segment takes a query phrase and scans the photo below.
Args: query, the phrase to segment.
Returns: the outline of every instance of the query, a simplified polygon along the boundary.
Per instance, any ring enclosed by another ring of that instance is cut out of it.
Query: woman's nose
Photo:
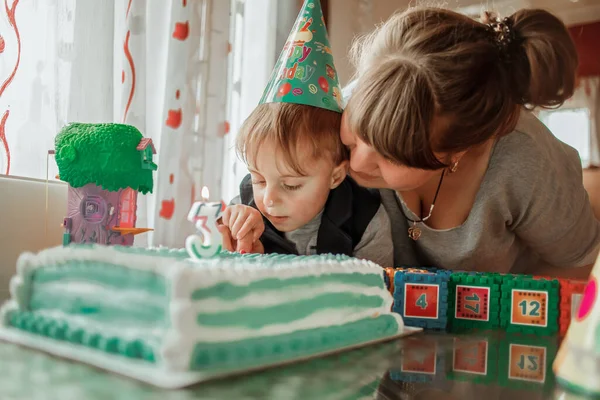
[[[372,167],[373,163],[373,156],[370,151],[363,146],[355,146],[352,150],[350,156],[350,168],[355,171],[360,172],[366,173],[373,169]]]

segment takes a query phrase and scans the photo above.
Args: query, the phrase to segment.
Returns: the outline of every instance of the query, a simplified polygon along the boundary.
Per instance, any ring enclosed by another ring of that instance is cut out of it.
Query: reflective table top
[[[84,365],[57,358],[8,343],[0,342],[0,400],[103,399],[172,399],[176,400],[199,399],[478,399],[579,399],[583,397],[568,394],[556,384],[551,368],[560,340],[556,337],[538,337],[498,332],[457,335],[424,332],[398,340],[291,365],[204,383],[186,389],[173,391],[162,390]]]

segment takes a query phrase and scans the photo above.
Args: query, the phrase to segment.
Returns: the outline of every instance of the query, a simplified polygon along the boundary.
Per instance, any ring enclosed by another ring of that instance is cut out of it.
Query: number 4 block
[[[552,335],[558,331],[559,298],[559,280],[536,279],[532,277],[512,276],[504,276],[502,286],[500,319],[501,325],[508,332],[519,332],[540,335]]]
[[[451,275],[450,271],[441,270],[435,271],[411,269],[397,269],[394,278],[394,304],[392,310],[402,315],[405,325],[431,329],[444,330],[447,324],[448,310],[448,282]]]
[[[456,332],[460,332],[473,329],[493,329],[498,327],[500,323],[500,304],[502,276],[498,274],[460,273],[455,273],[451,275],[449,286],[449,322],[451,331]]]

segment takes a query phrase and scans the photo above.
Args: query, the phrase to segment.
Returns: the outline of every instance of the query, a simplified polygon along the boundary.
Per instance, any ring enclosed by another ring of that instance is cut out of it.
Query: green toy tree
[[[72,187],[77,188],[92,183],[109,191],[117,191],[128,187],[145,194],[153,191],[152,169],[143,168],[142,155],[143,151],[139,151],[137,147],[143,137],[140,131],[133,126],[121,124],[100,124],[72,123],[63,128],[56,137],[55,142],[56,160],[60,173],[60,179],[69,183]]]

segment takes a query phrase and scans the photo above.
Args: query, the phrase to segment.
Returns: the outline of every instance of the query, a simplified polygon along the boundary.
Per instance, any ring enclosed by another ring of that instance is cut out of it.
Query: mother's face
[[[347,115],[344,113],[341,124],[340,136],[343,143],[350,151],[350,175],[361,186],[373,188],[386,188],[393,189],[397,191],[406,191],[413,190],[421,186],[430,179],[436,175],[436,171],[417,169],[395,164],[381,155],[372,147],[365,143],[353,132],[351,132],[347,123]]]

